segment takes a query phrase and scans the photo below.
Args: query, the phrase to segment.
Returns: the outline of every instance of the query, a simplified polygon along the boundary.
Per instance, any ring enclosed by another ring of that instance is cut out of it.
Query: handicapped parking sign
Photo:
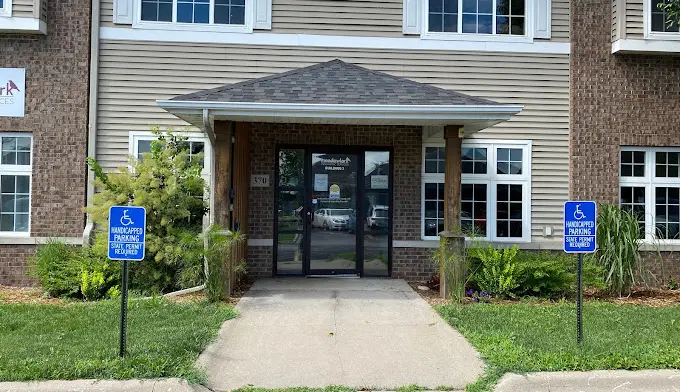
[[[593,253],[596,249],[596,203],[593,201],[566,201],[564,207],[564,252],[571,253]]]
[[[112,206],[109,211],[109,223],[108,256],[110,260],[119,260],[140,261],[144,259],[145,251],[146,212],[144,207],[124,206]]]

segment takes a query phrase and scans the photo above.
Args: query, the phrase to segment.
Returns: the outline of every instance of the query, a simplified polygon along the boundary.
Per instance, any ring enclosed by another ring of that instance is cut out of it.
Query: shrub
[[[447,246],[447,240],[444,238],[440,238],[439,248],[432,254],[432,258],[440,271],[444,276],[445,287],[447,291],[446,296],[457,302],[462,302],[465,296],[465,289],[470,277],[469,265],[468,260],[467,247],[464,247],[462,256],[451,251]]]
[[[228,295],[225,291],[227,271],[223,270],[231,260],[233,247],[242,242],[245,238],[240,232],[222,231],[217,225],[213,225],[202,236],[205,242],[204,253],[205,261],[207,265],[206,270],[205,291],[207,299],[211,302],[216,302],[223,299]],[[235,274],[244,272],[244,264],[241,260],[235,262],[234,269]]]
[[[79,257],[80,247],[49,239],[47,242],[39,246],[34,256],[29,259],[30,274],[36,278],[48,295],[55,297],[77,295],[80,289],[80,268]]]
[[[200,155],[189,159],[189,146],[185,138],[168,133],[164,135],[157,129],[153,130],[158,137],[151,145],[151,152],[143,154],[143,159],[130,158],[131,171],[128,167],[121,167],[117,173],[106,174],[94,158],[88,158],[88,164],[95,174],[96,184],[101,190],[93,197],[93,206],[86,209],[100,230],[107,228],[109,208],[114,205],[144,206],[147,212],[146,233],[146,256],[144,261],[133,264],[130,269],[131,287],[144,293],[163,292],[193,285],[202,280],[202,268],[203,262],[200,252],[192,251],[201,247],[203,243],[200,238],[203,217],[208,210],[204,195],[207,190],[205,182],[201,176],[202,168]]]
[[[644,278],[640,253],[640,239],[644,234],[634,213],[622,209],[617,205],[601,205],[599,209],[596,232],[598,249],[594,255],[594,262],[604,270],[604,281],[611,292],[621,296],[629,294],[637,276]]]
[[[468,251],[471,257],[477,259],[479,263],[474,272],[474,280],[480,291],[488,293],[495,297],[515,297],[514,291],[519,285],[519,270],[515,258],[519,250],[518,246],[514,245],[512,248],[496,249],[490,246],[486,248],[472,248]]]
[[[519,272],[517,289],[513,293],[518,296],[533,296],[554,299],[574,296],[576,288],[577,259],[575,255],[568,255],[561,252],[554,252],[544,251],[540,252],[532,251],[521,251],[516,256]],[[602,269],[585,259],[583,267],[583,281],[585,287],[603,288],[602,275]]]
[[[73,245],[69,245],[53,240],[39,246],[35,255],[29,261],[32,275],[37,277],[41,285],[49,296],[62,297],[83,298],[89,300],[94,300],[118,296],[121,271],[119,262],[109,261],[102,253],[101,247],[107,245],[98,238],[94,247],[88,248]]]

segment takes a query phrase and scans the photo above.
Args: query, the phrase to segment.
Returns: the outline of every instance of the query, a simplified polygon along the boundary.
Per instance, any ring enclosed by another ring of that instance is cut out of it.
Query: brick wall
[[[268,174],[272,184],[275,177],[276,149],[277,145],[290,144],[393,147],[394,155],[391,162],[394,167],[393,200],[393,240],[419,240],[421,224],[421,181],[422,127],[396,126],[367,126],[254,123],[250,133],[250,174]],[[248,239],[273,239],[274,185],[267,188],[252,188],[249,192],[249,226]],[[416,249],[393,248],[393,276],[409,278],[429,278],[433,269],[429,256],[423,257],[426,250]],[[250,274],[254,276],[272,276],[273,255],[271,247],[249,247],[248,266]]]
[[[571,165],[571,184],[570,197],[574,199],[590,199],[606,203],[619,203],[619,156],[620,146],[680,146],[680,76],[680,57],[667,55],[611,54],[611,0],[572,0],[571,13]],[[677,254],[663,252],[666,271],[678,278],[680,274],[680,266]],[[660,264],[651,255],[646,255],[650,269],[660,276]]]
[[[91,2],[87,0],[50,0],[47,9],[48,35],[24,35],[0,34],[0,56],[3,67],[26,69],[26,105],[24,118],[14,118],[0,117],[0,132],[27,132],[33,134],[33,168],[31,206],[31,237],[81,237],[84,226],[84,215],[81,209],[85,206],[88,98]],[[23,275],[26,256],[33,251],[32,246],[0,245],[0,284],[25,284],[30,281]]]

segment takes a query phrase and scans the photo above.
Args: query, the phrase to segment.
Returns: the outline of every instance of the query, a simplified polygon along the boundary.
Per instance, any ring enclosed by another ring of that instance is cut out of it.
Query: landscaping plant
[[[447,297],[457,302],[462,302],[465,297],[466,291],[466,286],[469,280],[470,276],[467,247],[464,247],[462,256],[453,251],[447,247],[447,242],[445,238],[440,238],[439,248],[433,253],[432,258],[435,263],[438,267],[439,271],[444,274],[444,281],[446,285]]]
[[[496,249],[490,246],[483,248],[471,248],[469,252],[471,256],[479,261],[474,273],[474,280],[480,291],[488,293],[494,297],[499,297],[503,298],[515,296],[514,291],[519,285],[518,281],[520,272],[515,259],[519,250],[518,246],[516,245],[511,248]]]
[[[636,282],[636,278],[640,277],[644,282],[644,272],[641,260],[640,249],[640,240],[643,236],[637,217],[634,213],[622,209],[617,205],[600,205],[597,221],[597,242],[598,248],[593,257],[595,261],[604,271],[604,281],[611,292],[620,296],[629,295],[632,287]]]
[[[234,274],[240,274],[245,272],[245,263],[240,260],[236,261],[232,260],[234,246],[243,242],[246,237],[239,232],[225,231],[221,230],[219,226],[214,225],[204,232],[202,237],[205,241],[204,254],[206,265],[205,291],[207,299],[211,302],[216,302],[224,299],[229,295],[225,291],[227,277],[231,275],[226,269],[230,262],[234,269]]]
[[[146,256],[144,260],[131,265],[131,287],[145,293],[164,292],[194,285],[203,280],[203,259],[199,252],[186,252],[188,247],[200,248],[203,242],[200,236],[203,218],[209,209],[204,196],[207,190],[205,181],[202,177],[201,154],[189,158],[189,146],[185,138],[168,133],[164,134],[155,128],[154,133],[158,138],[151,143],[151,152],[143,154],[143,159],[130,158],[130,167],[121,167],[117,173],[105,173],[95,159],[88,157],[88,164],[95,174],[98,192],[93,199],[93,205],[86,209],[98,229],[97,235],[107,236],[109,208],[117,204],[146,207]],[[195,242],[193,246],[186,246],[191,241]]]

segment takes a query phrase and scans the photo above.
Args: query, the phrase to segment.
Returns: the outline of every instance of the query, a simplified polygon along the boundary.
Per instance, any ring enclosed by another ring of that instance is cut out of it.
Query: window
[[[189,135],[187,141],[189,148],[189,159],[192,160],[199,154],[203,154],[203,160],[200,162],[204,169],[203,172],[203,177],[210,178],[210,164],[206,165],[205,162],[211,162],[210,159],[211,149],[205,147],[210,145],[208,139],[202,136]],[[150,132],[130,132],[130,154],[138,159],[143,160],[143,154],[151,151],[151,143],[158,138]]]
[[[225,25],[237,25],[241,26],[245,25],[246,13],[246,0],[141,0],[141,21],[152,22],[174,22],[182,24]]]
[[[514,140],[512,145],[499,141],[471,140],[463,143],[461,154],[462,175],[461,194],[461,227],[465,233],[475,237],[481,237],[491,241],[530,241],[530,142],[518,144]],[[436,239],[439,232],[444,231],[444,187],[445,149],[440,145],[426,142],[423,153],[422,234],[424,239]]]
[[[19,233],[28,234],[30,226],[31,178],[31,164],[32,140],[30,135],[20,134],[0,134],[0,235],[10,233]]]
[[[658,3],[669,3],[669,0],[651,0],[651,32],[665,32],[678,33],[678,24],[674,23],[672,27],[668,27],[668,17],[666,13],[663,9],[658,7]]]
[[[643,232],[642,237],[647,240],[680,240],[680,149],[666,148],[624,147],[621,152],[620,161],[620,204],[623,209],[635,212]]]
[[[475,34],[508,35],[526,35],[526,29],[525,0],[428,0],[427,15],[428,32]]]

